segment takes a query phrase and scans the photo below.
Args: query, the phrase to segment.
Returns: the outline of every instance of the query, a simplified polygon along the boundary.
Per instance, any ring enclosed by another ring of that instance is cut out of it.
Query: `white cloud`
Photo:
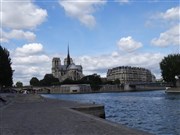
[[[128,52],[132,52],[139,48],[141,48],[143,46],[141,42],[136,41],[130,36],[126,37],[124,37],[120,39],[117,43],[117,44],[120,49]]]
[[[47,11],[37,6],[30,0],[26,0],[19,2],[15,0],[12,0],[8,2],[7,1],[3,1],[1,2],[0,11],[1,16],[0,19],[1,27],[2,25],[1,32],[1,36],[0,41],[3,42],[7,42],[11,39],[25,39],[29,41],[33,41],[36,37],[36,35],[32,32],[31,31],[39,25],[46,20],[47,15]]]
[[[20,30],[13,30],[9,32],[5,32],[1,29],[2,34],[1,37],[1,41],[4,42],[8,42],[10,38],[11,39],[25,39],[29,41],[34,41],[36,37],[36,36],[33,32]]]
[[[155,74],[159,76],[160,76],[159,62],[161,61],[164,56],[163,54],[157,53],[134,53],[118,54],[116,53],[115,57],[112,55],[107,54],[98,56],[93,56],[95,57],[89,56],[83,56],[76,58],[76,62],[79,63],[81,63],[83,67],[83,71],[85,75],[96,73],[97,73],[104,76],[105,75],[106,75],[108,69],[111,68],[121,66],[129,66],[142,67],[146,68],[150,70]]]
[[[111,56],[114,57],[118,57],[119,56],[118,52],[114,51],[115,52],[112,52]]]
[[[169,9],[168,9],[164,12],[162,12],[155,14],[151,18],[148,23],[151,24],[152,21],[155,21],[152,23],[155,23],[162,28],[163,27],[167,29],[163,32],[159,34],[159,37],[156,37],[151,40],[151,44],[160,47],[166,47],[176,45],[180,45],[180,26],[179,22],[180,14],[180,8],[179,6],[177,7],[173,7]]]
[[[26,40],[31,41],[35,40],[36,36],[35,34],[29,31],[24,32],[23,30],[13,30],[7,35],[11,38],[22,39],[28,39]]]
[[[162,33],[159,34],[161,35],[157,38],[152,39],[151,43],[156,46],[163,47],[174,45],[180,45],[180,24],[177,25]]]
[[[170,9],[169,9],[165,12],[163,14],[163,12],[156,15],[157,18],[168,20],[179,20],[180,14],[180,7],[174,7]]]
[[[1,37],[0,40],[1,43],[9,42],[7,41],[9,40],[3,37]]]
[[[43,22],[44,22],[47,16],[47,11],[38,7],[31,2],[31,0],[26,0],[19,2],[18,2],[15,0],[11,0],[11,2],[3,2],[1,7],[0,14],[1,12],[1,16],[0,23],[1,23],[3,27],[7,28],[16,29],[31,29],[36,27],[42,23]]]
[[[7,34],[1,29],[3,28],[0,28],[0,40],[1,44],[3,42],[8,42]]]
[[[43,45],[39,43],[32,43],[30,44],[26,44],[21,47],[16,48],[15,52],[16,56],[29,56],[27,55],[42,53],[43,49]]]
[[[179,23],[180,13],[180,7],[172,7],[172,8],[165,10],[167,11],[152,14],[146,22],[145,25],[148,27],[157,26],[162,28],[162,27],[166,28],[167,27],[171,27],[178,24]]]
[[[106,0],[98,0],[94,1],[84,0],[85,1],[78,0],[74,1],[66,0],[59,0],[59,5],[63,7],[67,15],[71,17],[76,18],[83,24],[88,27],[94,27],[96,25],[96,21],[94,16],[92,15],[95,11],[97,7],[97,6],[104,5],[106,2]]]
[[[74,64],[81,64],[83,67],[83,72],[86,76],[87,75],[95,73],[99,74],[103,77],[105,77],[108,69],[111,68],[119,66],[128,66],[143,67],[149,69],[155,74],[160,77],[159,61],[160,62],[164,56],[163,54],[157,53],[125,53],[123,54],[116,51],[112,52],[113,53],[94,56],[82,56],[74,58],[73,59],[76,63]],[[12,52],[12,60],[13,64],[12,64],[14,71],[15,69],[14,78],[14,82],[21,81],[25,84],[29,84],[29,80],[34,76],[40,79],[42,79],[45,74],[47,73],[51,73],[51,63],[52,57],[48,56],[44,51],[43,46],[36,43],[33,44],[35,45],[29,44],[25,45],[19,48],[18,48]],[[28,51],[32,51],[34,53],[29,53]],[[33,48],[32,50],[29,48]],[[62,56],[61,59],[62,61]]]
[[[20,58],[20,56],[13,58],[14,62],[15,63],[21,65],[28,65],[35,64],[33,65],[38,64],[36,65],[41,64],[42,64],[50,61],[50,59],[47,55],[41,54],[40,55],[36,55],[23,57],[22,55]]]
[[[43,45],[38,43],[33,43],[31,44],[26,44],[21,47],[16,48],[13,52],[12,50],[12,66],[15,71],[14,74],[14,82],[20,81],[27,85],[28,85],[31,78],[34,77],[38,77],[36,78],[42,79],[45,74],[47,73],[51,73],[51,58],[44,52]]]
[[[120,4],[129,3],[131,1],[127,0],[115,0],[115,2],[119,2]]]

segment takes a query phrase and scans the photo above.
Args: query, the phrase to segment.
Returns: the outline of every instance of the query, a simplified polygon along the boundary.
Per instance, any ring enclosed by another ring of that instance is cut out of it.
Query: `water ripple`
[[[94,102],[96,103],[105,105],[106,118],[109,120],[131,127],[146,131],[157,135],[180,135],[180,95],[172,95],[167,94],[166,95],[164,91],[154,91],[150,92],[137,92],[115,93],[108,93],[86,94],[80,94],[70,95],[62,94],[64,95],[58,94],[52,94],[46,95],[47,97],[52,98],[62,99],[69,100],[73,100],[83,102],[88,102],[92,103]]]

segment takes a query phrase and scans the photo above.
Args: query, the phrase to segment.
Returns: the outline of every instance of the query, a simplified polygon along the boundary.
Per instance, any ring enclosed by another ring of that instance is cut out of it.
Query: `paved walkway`
[[[148,135],[148,133],[143,132],[128,128],[124,126],[110,122],[100,118],[86,114],[70,109],[70,108],[79,106],[84,105],[76,102],[46,99],[41,97],[37,95],[17,95],[13,100],[6,105],[0,107],[0,135]]]

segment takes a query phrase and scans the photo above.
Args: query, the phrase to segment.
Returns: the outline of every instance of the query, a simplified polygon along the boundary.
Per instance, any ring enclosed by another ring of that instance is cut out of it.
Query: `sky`
[[[82,64],[84,76],[96,73],[102,77],[106,77],[107,70],[114,67],[123,66],[127,66],[147,68],[155,75],[157,79],[161,79],[161,73],[159,64],[163,58],[169,54],[180,53],[180,4],[178,0],[0,0],[0,44],[9,50],[12,63],[12,67],[15,71],[13,76],[14,84],[18,81],[22,81],[24,85],[29,85],[29,80],[33,77],[37,77],[39,80],[43,78],[46,73],[51,73],[52,57],[60,57],[62,65],[67,53],[67,48],[69,43],[70,55],[73,59],[74,63],[78,65]]]

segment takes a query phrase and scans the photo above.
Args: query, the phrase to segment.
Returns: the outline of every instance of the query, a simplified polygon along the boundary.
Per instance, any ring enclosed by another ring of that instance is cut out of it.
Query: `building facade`
[[[148,82],[153,82],[155,81],[155,77],[148,69],[137,67],[121,66],[120,67],[116,67],[111,69],[108,69],[107,76],[107,80],[113,81],[117,79],[121,80],[120,81],[120,83],[131,83]]]
[[[78,80],[82,78],[83,76],[83,69],[81,65],[76,65],[73,63],[73,59],[70,56],[69,52],[69,48],[68,46],[68,51],[67,58],[64,59],[64,65],[61,65],[61,61],[60,58],[56,57],[53,58],[52,63],[52,73],[54,77],[59,79],[60,82],[64,81],[65,79]]]

